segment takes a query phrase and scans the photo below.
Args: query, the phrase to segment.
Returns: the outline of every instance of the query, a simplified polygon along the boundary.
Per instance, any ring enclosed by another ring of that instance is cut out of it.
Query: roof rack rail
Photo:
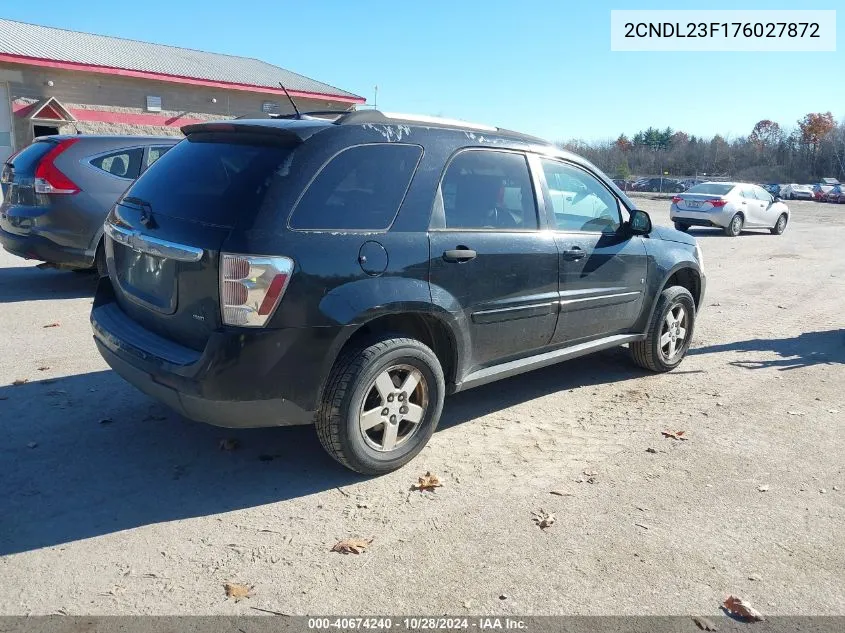
[[[302,112],[298,115],[295,113],[290,113],[284,114],[260,112],[238,116],[236,119],[300,119],[319,118],[320,116],[331,115],[342,116],[350,112],[341,110],[317,110]]]
[[[389,123],[393,121],[399,122],[428,124],[439,126],[495,132],[499,129],[493,126],[452,119],[425,115],[392,113],[371,109],[372,110],[353,111],[337,119],[334,123],[341,125],[372,123]]]

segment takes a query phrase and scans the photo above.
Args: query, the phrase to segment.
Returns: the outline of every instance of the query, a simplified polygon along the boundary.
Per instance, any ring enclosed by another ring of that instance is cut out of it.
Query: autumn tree
[[[623,152],[627,152],[632,149],[633,145],[626,135],[620,133],[620,135],[615,142],[616,147]]]
[[[773,121],[766,119],[758,122],[754,127],[748,139],[749,142],[756,147],[758,151],[764,151],[777,145],[783,138],[783,133],[779,124]]]

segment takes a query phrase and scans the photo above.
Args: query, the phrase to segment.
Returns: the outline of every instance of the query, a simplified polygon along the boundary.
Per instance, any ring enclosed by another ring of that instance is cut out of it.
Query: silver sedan
[[[767,229],[776,236],[783,233],[789,221],[790,213],[789,208],[778,197],[774,197],[762,188],[756,185],[746,183],[706,182],[692,187],[688,190],[673,197],[669,216],[679,231],[686,231],[692,226],[705,226],[722,228],[728,236],[736,237],[745,229]]]

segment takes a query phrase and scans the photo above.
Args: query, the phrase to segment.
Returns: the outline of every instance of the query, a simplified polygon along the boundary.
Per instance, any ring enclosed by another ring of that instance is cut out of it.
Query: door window
[[[171,148],[171,146],[153,146],[148,149],[146,162],[145,169],[149,168],[155,162]]]
[[[440,189],[446,228],[456,229],[536,230],[538,226],[537,207],[526,157],[518,153],[487,150],[468,150],[457,155],[450,163],[443,177]]]
[[[114,176],[132,180],[138,177],[143,156],[143,148],[134,148],[130,149],[125,149],[95,158],[90,161],[91,165]]]
[[[753,191],[756,195],[756,199],[763,201],[769,205],[772,201],[772,196],[766,191],[760,187],[754,187]]]
[[[576,231],[608,233],[614,233],[620,228],[622,220],[618,200],[600,181],[587,172],[565,163],[546,159],[541,159],[549,196],[548,206],[552,207],[556,229],[563,231]]]
[[[750,187],[743,187],[741,190],[741,196],[746,199],[757,200],[757,196],[755,195],[754,190]]]

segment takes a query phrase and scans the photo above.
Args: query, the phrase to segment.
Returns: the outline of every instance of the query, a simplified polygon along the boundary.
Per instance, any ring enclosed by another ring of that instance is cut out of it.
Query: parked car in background
[[[820,184],[833,186],[841,184],[836,178],[829,177],[827,178],[823,178],[820,180]]]
[[[102,245],[103,223],[109,211],[118,198],[137,177],[181,139],[177,137],[55,135],[37,138],[31,145],[7,158],[0,174],[4,200],[0,208],[0,243],[8,251],[23,258],[40,260],[74,270],[89,270],[96,268],[105,275],[105,263]]]
[[[782,188],[781,198],[791,200],[800,199],[809,200],[813,200],[813,190],[812,186],[791,183]]]
[[[833,190],[835,186],[832,184],[818,183],[812,186],[813,199],[818,202],[826,202],[829,192]]]
[[[190,418],[230,428],[314,424],[323,447],[344,466],[369,475],[398,469],[421,451],[438,425],[445,395],[600,350],[629,344],[635,363],[656,372],[679,366],[690,344],[706,284],[700,250],[693,237],[656,225],[589,162],[535,138],[496,128],[428,117],[390,116],[371,110],[343,114],[336,121],[281,119],[240,120],[186,126],[186,139],[132,185],[106,220],[108,278],[100,281],[91,314],[94,340],[105,361],[127,381]],[[402,143],[385,131],[403,129]]]
[[[782,185],[775,183],[768,183],[759,185],[774,197],[782,197]]]
[[[772,234],[779,235],[783,233],[789,220],[790,213],[786,204],[757,185],[742,183],[709,182],[696,186],[672,198],[670,217],[678,230],[687,231],[692,226],[706,226],[722,228],[728,236],[736,237],[745,229],[769,229]]]
[[[845,185],[840,184],[834,186],[827,194],[827,202],[842,204],[845,203]]]
[[[643,192],[657,192],[672,193],[684,191],[684,187],[679,180],[662,177],[656,177],[650,178],[640,181],[634,185],[633,190]]]

